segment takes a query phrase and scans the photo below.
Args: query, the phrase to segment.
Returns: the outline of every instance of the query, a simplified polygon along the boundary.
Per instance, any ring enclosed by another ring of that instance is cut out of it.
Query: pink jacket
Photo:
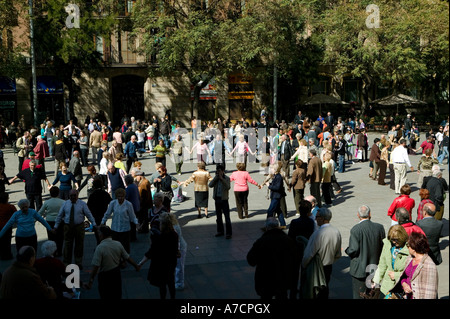
[[[235,171],[231,174],[230,179],[230,181],[235,181],[234,187],[234,191],[246,191],[249,189],[248,186],[248,182],[255,185],[258,185],[258,183],[252,179],[248,171]]]

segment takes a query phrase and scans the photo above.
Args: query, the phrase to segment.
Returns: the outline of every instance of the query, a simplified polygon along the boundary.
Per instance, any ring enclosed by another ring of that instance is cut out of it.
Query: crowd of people
[[[161,298],[175,298],[176,289],[184,289],[184,263],[187,247],[171,203],[184,200],[181,190],[194,182],[194,204],[199,218],[211,216],[208,210],[211,188],[216,216],[217,237],[232,238],[229,193],[232,187],[239,219],[249,218],[249,183],[260,189],[267,186],[266,196],[269,200],[262,237],[256,241],[247,256],[249,265],[256,266],[255,290],[263,298],[328,298],[332,264],[341,257],[341,234],[331,223],[333,201],[342,191],[338,178],[345,176],[346,168],[357,163],[368,163],[369,177],[382,186],[388,185],[398,195],[386,213],[393,220],[387,236],[382,225],[370,222],[370,208],[364,205],[359,208],[357,216],[362,222],[352,229],[349,246],[345,251],[351,259],[350,269],[354,299],[367,296],[366,265],[379,264],[373,283],[385,299],[401,294],[403,298],[437,298],[436,266],[441,262],[439,243],[445,196],[448,186],[439,167],[448,156],[449,121],[440,126],[437,134],[427,132],[425,141],[417,148],[419,136],[409,114],[403,123],[392,126],[390,131],[377,137],[370,144],[366,125],[362,118],[335,118],[329,111],[325,117],[310,118],[299,111],[291,123],[277,121],[269,125],[263,112],[259,121],[248,122],[244,119],[234,122],[219,119],[203,124],[194,117],[189,128],[184,128],[167,113],[163,118],[144,121],[124,115],[119,125],[114,126],[101,114],[86,118],[83,125],[74,120],[58,125],[49,118],[38,128],[8,130],[7,139],[18,158],[18,173],[9,180],[4,173],[4,164],[0,166],[0,258],[8,260],[14,258],[11,249],[12,226],[16,225],[16,261],[3,275],[0,298],[15,298],[27,293],[12,288],[19,268],[28,270],[30,277],[37,275],[33,265],[37,250],[37,237],[34,224],[36,220],[46,226],[52,258],[61,257],[63,265],[75,264],[82,269],[85,230],[93,231],[97,241],[90,281],[83,286],[89,290],[97,274],[100,298],[122,298],[120,272],[128,261],[138,272],[147,260],[152,260],[147,279],[150,284],[159,288]],[[411,188],[406,179],[407,169],[415,170],[408,156],[423,151],[417,169],[421,199],[415,223],[411,214],[416,202],[410,198]],[[136,263],[130,256],[136,233],[149,233],[152,243],[140,262]],[[26,197],[18,202],[19,211],[10,203],[6,188],[16,180],[24,182]],[[197,170],[183,182],[173,175],[182,175],[185,161],[197,162]],[[154,155],[155,162],[152,174],[145,174],[140,159],[146,154]],[[289,214],[286,203],[287,192],[293,192],[296,218],[287,226]],[[248,163],[258,163],[264,179],[258,184],[247,170]],[[59,286],[42,295],[58,298],[71,295]],[[49,180],[48,162],[53,160],[55,164],[54,181]],[[167,172],[167,155],[175,164],[175,174]],[[59,263],[51,263],[37,274],[41,276]],[[51,197],[43,201],[44,181]],[[87,200],[80,199],[80,192],[86,186]],[[214,174],[210,174],[209,165],[214,165]],[[274,269],[285,269],[273,276]],[[305,189],[309,185],[309,196],[305,196]],[[400,261],[389,260],[394,254]],[[35,287],[42,293],[43,287]]]

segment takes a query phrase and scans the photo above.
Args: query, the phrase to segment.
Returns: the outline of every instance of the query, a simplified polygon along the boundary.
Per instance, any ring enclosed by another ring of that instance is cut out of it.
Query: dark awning
[[[15,94],[16,92],[16,84],[15,80],[5,76],[0,76],[0,93],[1,95],[8,94]]]
[[[37,79],[37,93],[44,94],[60,94],[64,93],[63,84],[63,83],[54,76],[38,76]]]

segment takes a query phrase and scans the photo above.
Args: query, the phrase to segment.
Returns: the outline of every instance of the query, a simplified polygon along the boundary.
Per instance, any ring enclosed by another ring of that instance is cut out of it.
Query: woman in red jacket
[[[411,198],[410,197],[411,190],[410,185],[406,184],[401,187],[400,192],[400,196],[394,199],[388,210],[388,211],[387,215],[391,217],[392,221],[390,226],[397,224],[398,222],[396,217],[395,214],[396,209],[400,207],[403,207],[409,211],[410,217],[409,219],[412,220],[412,209],[414,208],[415,204],[415,200]]]

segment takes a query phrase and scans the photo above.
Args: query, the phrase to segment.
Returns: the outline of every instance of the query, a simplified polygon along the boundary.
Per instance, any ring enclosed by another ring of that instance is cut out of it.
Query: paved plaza
[[[247,264],[246,256],[254,241],[261,236],[269,201],[266,197],[267,187],[260,190],[253,185],[249,185],[249,218],[240,220],[236,212],[234,195],[230,191],[230,202],[233,232],[233,238],[215,237],[216,225],[213,199],[210,194],[209,207],[210,217],[198,219],[194,203],[194,185],[191,184],[183,190],[187,193],[187,200],[181,203],[174,203],[172,207],[180,222],[183,234],[188,246],[185,271],[185,289],[176,293],[176,299],[259,299],[254,288],[254,275],[255,269]],[[371,208],[373,221],[383,224],[387,233],[391,222],[387,214],[388,208],[396,196],[389,186],[381,186],[368,177],[369,171],[369,162],[346,165],[346,173],[336,173],[337,180],[344,190],[336,195],[330,208],[333,214],[331,222],[342,234],[342,257],[334,264],[330,285],[330,299],[352,299],[351,278],[349,274],[350,259],[344,252],[348,244],[350,231],[358,221],[356,214],[359,206],[364,203]],[[123,299],[159,299],[159,290],[147,282],[148,262],[137,273],[130,264],[123,271]],[[447,193],[444,217],[444,228],[440,244],[444,263],[438,266],[439,278],[438,298],[449,299],[449,201]],[[83,265],[81,280],[87,282],[91,268],[90,264],[96,243],[93,233],[86,232]],[[139,262],[149,247],[148,234],[138,234],[138,238],[131,246],[131,256],[135,261]],[[4,148],[7,178],[12,178],[17,172],[17,155],[14,155],[11,148]],[[25,196],[23,183],[17,180],[7,188],[12,205]],[[413,210],[413,219],[415,220],[418,205],[420,201],[417,183],[418,173],[408,171],[408,181],[413,190],[411,197],[415,199],[417,205]],[[140,160],[143,164],[143,170],[147,176],[154,172],[155,158],[146,154]],[[250,162],[247,169],[258,183],[263,182],[265,176],[261,174],[259,164]],[[181,181],[185,181],[196,168],[196,164],[192,162],[183,164],[181,176],[175,176]],[[81,289],[81,299],[99,299],[96,280],[91,290]],[[288,225],[296,217],[292,192],[288,194],[286,199],[289,212]],[[49,181],[53,183],[55,165],[53,161],[46,161],[46,167]],[[45,228],[37,222],[38,241],[41,243],[47,239]],[[444,178],[449,181],[449,167],[445,159],[446,165],[440,167],[444,172]],[[420,158],[420,154],[409,157],[415,169]],[[11,261],[0,261],[0,273],[10,265]],[[168,159],[168,173],[174,173],[176,166]],[[370,146],[379,134],[372,131],[369,135]],[[235,169],[234,163],[227,163],[227,175]],[[81,191],[80,198],[86,200],[86,187]],[[208,165],[207,169],[214,173],[215,165]],[[49,197],[48,189],[44,195],[44,200]],[[309,185],[305,190],[305,195],[309,195]],[[423,132],[421,140],[425,139]]]

